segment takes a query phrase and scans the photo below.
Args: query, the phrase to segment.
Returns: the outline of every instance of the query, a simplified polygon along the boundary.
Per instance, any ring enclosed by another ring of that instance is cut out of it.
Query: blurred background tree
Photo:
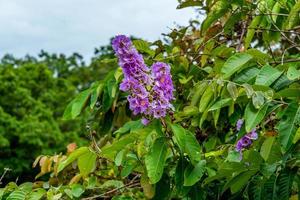
[[[37,155],[44,154],[53,154],[58,153],[64,149],[68,143],[74,142],[78,145],[83,145],[87,143],[88,139],[85,128],[85,121],[83,116],[75,120],[63,121],[62,118],[64,110],[68,102],[73,99],[77,93],[89,87],[94,80],[102,79],[105,74],[117,66],[111,65],[107,65],[104,61],[112,58],[111,46],[106,46],[95,49],[95,53],[90,64],[84,62],[82,56],[76,53],[70,56],[52,54],[42,51],[37,58],[29,56],[19,59],[9,55],[4,56],[0,63],[0,161],[0,172],[5,168],[10,168],[11,172],[5,177],[8,179],[14,179],[18,176],[21,181],[28,180],[32,180],[36,172],[31,169],[31,165]]]

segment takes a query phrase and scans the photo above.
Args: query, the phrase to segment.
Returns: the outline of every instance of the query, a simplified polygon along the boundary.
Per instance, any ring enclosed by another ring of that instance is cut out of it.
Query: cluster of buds
[[[119,35],[114,38],[112,42],[112,46],[119,60],[119,64],[122,68],[124,77],[120,86],[120,90],[124,91],[129,93],[128,98],[129,106],[135,115],[139,114],[143,114],[142,124],[148,124],[151,118],[158,118],[165,117],[168,110],[173,108],[170,102],[173,98],[173,94],[174,88],[170,71],[170,66],[165,63],[159,62],[154,63],[150,68],[145,64],[142,56],[136,49],[129,38],[123,35]]]

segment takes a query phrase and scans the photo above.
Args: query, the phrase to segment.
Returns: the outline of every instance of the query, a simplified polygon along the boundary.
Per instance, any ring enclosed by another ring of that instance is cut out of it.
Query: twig
[[[276,60],[273,52],[271,47],[269,43],[267,43],[267,46],[271,54],[273,61],[276,62]]]
[[[204,47],[209,41],[210,43],[210,40],[214,39],[220,35],[223,34],[223,31],[222,31],[218,33],[217,34],[210,38],[199,47],[196,54],[198,55],[192,59],[194,60],[192,61],[196,61],[202,54],[200,52],[203,46]]]
[[[248,27],[245,29],[251,29],[264,31],[279,32],[287,33],[291,33],[299,35],[300,33],[292,30],[278,30],[274,29],[262,28]]]
[[[136,179],[140,177],[140,174],[137,174],[129,183],[129,184],[133,183]]]
[[[259,14],[252,14],[254,15],[250,14],[248,14],[246,15],[253,16],[263,16],[270,15],[273,16],[271,15],[278,16],[284,16],[288,17],[289,15],[288,14],[280,13],[261,13]]]
[[[161,117],[161,122],[163,126],[165,129],[166,134],[167,136],[170,140],[172,144],[170,147],[172,152],[175,157],[176,155],[175,150],[173,148],[176,146],[174,141],[170,133],[168,132],[166,123],[165,122]]]
[[[246,27],[247,22],[243,22],[242,25],[243,26],[241,36],[240,37],[239,44],[236,49],[238,50],[236,51],[241,51],[242,49],[243,42],[243,38],[245,33]]]
[[[281,63],[285,63],[296,62],[300,62],[300,59],[289,59],[285,60],[272,62],[269,63],[272,64],[277,64],[281,62]]]
[[[12,170],[9,168],[4,168],[4,171],[1,177],[0,178],[0,186],[2,183],[2,181],[5,176],[9,170],[10,171]]]
[[[281,65],[283,65],[284,57],[285,54],[287,50],[288,50],[295,47],[300,47],[300,45],[293,45],[293,46],[286,48],[283,52],[281,59]]]
[[[128,188],[138,186],[140,185],[140,182],[135,182],[133,183],[129,183],[121,187],[113,189],[99,195],[95,195],[91,197],[83,198],[81,199],[84,200],[90,200],[99,198],[104,197],[121,189],[128,187]]]

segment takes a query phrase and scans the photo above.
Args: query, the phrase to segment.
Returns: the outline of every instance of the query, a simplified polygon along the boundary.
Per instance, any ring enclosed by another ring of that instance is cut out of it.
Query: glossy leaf
[[[226,79],[230,78],[233,74],[241,69],[246,63],[252,59],[252,56],[248,54],[244,53],[237,53],[235,54],[229,58],[228,59],[224,64],[221,71],[224,75],[225,80]]]
[[[278,125],[278,129],[281,143],[284,148],[287,149],[291,146],[297,130],[300,124],[300,106],[296,103],[290,103],[286,109],[284,114]]]
[[[287,74],[287,78],[291,80],[299,79],[300,77],[300,70],[297,70],[296,66],[290,66],[288,69]]]
[[[149,178],[151,184],[154,184],[158,182],[161,178],[164,170],[164,166],[167,153],[167,146],[165,138],[161,137],[159,138],[157,138],[154,143],[150,150],[150,152],[146,155],[145,159],[145,163],[147,171],[147,174]]]
[[[250,45],[252,41],[254,35],[256,31],[255,29],[259,24],[261,22],[262,16],[256,16],[251,22],[247,31],[247,33],[245,39],[245,49],[247,49]]]
[[[230,95],[235,102],[237,98],[239,94],[238,95],[238,90],[235,84],[231,82],[230,81],[227,85],[227,89]]]
[[[264,118],[267,111],[268,105],[266,104],[258,109],[255,109],[253,105],[250,102],[246,107],[244,116],[245,120],[245,124],[246,132],[249,132],[259,124]]]
[[[257,109],[261,108],[265,102],[265,100],[264,93],[263,93],[260,91],[256,92],[252,95],[252,100],[253,106]]]
[[[207,107],[211,101],[212,98],[214,94],[213,92],[212,85],[211,85],[209,86],[208,86],[206,90],[204,92],[200,100],[199,106],[199,110],[200,112],[204,112]]]
[[[227,99],[222,99],[218,101],[211,106],[208,111],[212,111],[228,106],[232,103],[232,98],[225,98]]]
[[[273,82],[281,76],[282,72],[268,65],[267,65],[262,68],[257,76],[255,84],[258,85],[270,86]]]
[[[182,153],[186,153],[189,157],[190,158],[192,163],[194,164],[198,163],[201,159],[201,151],[200,146],[194,135],[189,131],[185,129],[181,126],[177,124],[172,124],[171,127],[174,134],[176,140],[175,140],[179,147]]]
[[[263,157],[265,161],[267,161],[271,152],[273,145],[274,142],[276,138],[274,137],[268,137],[268,139],[267,137],[261,147],[260,153],[262,157]]]
[[[203,175],[206,170],[205,168],[206,162],[205,160],[201,160],[194,166],[189,166],[185,169],[184,176],[184,186],[191,186],[195,184],[201,179]]]
[[[65,120],[72,119],[73,119],[79,115],[82,111],[86,105],[90,97],[90,90],[88,89],[78,94],[78,95],[74,100],[69,103],[64,113],[63,117]]]
[[[296,1],[295,6],[294,4],[290,12],[287,20],[286,29],[290,29],[294,27],[298,22],[299,24],[300,18],[299,20],[300,5],[300,1],[298,1],[300,0]]]
[[[96,160],[97,156],[94,152],[90,151],[87,151],[87,152],[81,155],[78,159],[78,167],[80,171],[80,174],[84,177],[85,177],[95,169],[96,165]]]
[[[61,172],[62,170],[70,164],[77,159],[82,155],[85,154],[90,151],[88,148],[89,147],[82,147],[78,149],[77,149],[70,154],[67,158],[67,159],[59,163],[59,164],[58,168],[57,173]]]

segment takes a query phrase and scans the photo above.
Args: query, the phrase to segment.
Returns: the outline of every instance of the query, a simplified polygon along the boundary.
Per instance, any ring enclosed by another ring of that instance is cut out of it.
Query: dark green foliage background
[[[0,158],[0,172],[2,173],[6,167],[12,169],[5,178],[13,180],[18,177],[21,182],[27,180],[32,180],[36,174],[32,169],[31,165],[36,157],[41,154],[48,155],[58,153],[64,150],[67,144],[74,142],[79,146],[87,144],[88,138],[85,127],[86,120],[83,116],[73,120],[62,120],[63,113],[68,102],[72,100],[77,93],[89,87],[94,80],[101,79],[105,74],[117,66],[104,64],[101,60],[111,58],[112,54],[109,46],[107,47],[101,47],[95,50],[95,55],[92,59],[89,64],[85,64],[81,56],[77,54],[69,56],[52,54],[42,51],[37,58],[28,56],[22,59],[15,58],[11,55],[7,55],[3,57],[0,63]]]

